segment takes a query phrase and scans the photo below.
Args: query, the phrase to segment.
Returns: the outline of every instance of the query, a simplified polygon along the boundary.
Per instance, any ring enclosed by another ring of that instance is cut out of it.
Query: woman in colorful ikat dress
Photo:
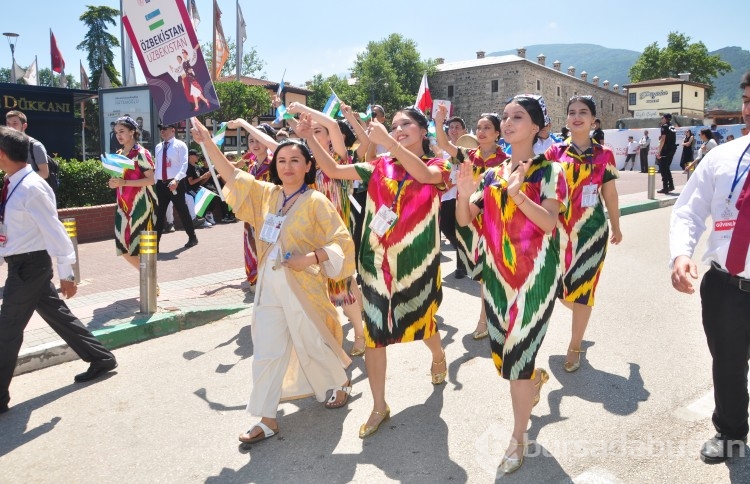
[[[499,165],[509,157],[498,144],[501,135],[500,126],[500,117],[495,113],[483,113],[477,122],[476,135],[479,147],[475,149],[467,149],[453,145],[448,139],[442,127],[448,109],[441,103],[435,118],[437,139],[438,145],[451,156],[451,163],[460,164],[467,160],[472,163],[474,174],[477,178],[489,168]],[[457,257],[461,258],[468,274],[474,279],[479,279],[481,275],[481,266],[479,260],[482,226],[481,218],[475,218],[469,227],[457,227],[457,236],[460,248],[457,252]],[[482,339],[488,336],[487,317],[482,303],[479,319],[472,335],[474,339]]]
[[[329,177],[337,179],[360,180],[368,184],[368,194],[360,260],[365,312],[366,366],[374,402],[372,414],[359,430],[360,439],[372,435],[391,414],[385,398],[386,348],[389,344],[424,340],[432,355],[431,380],[436,385],[443,383],[447,372],[446,360],[439,334],[435,315],[442,298],[440,267],[440,239],[438,218],[441,193],[449,184],[450,164],[444,160],[428,157],[427,118],[415,108],[404,108],[394,115],[391,135],[378,121],[372,121],[368,129],[370,142],[388,147],[390,151],[369,162],[346,165],[336,164],[327,151],[313,138],[310,115],[303,115],[297,127],[298,134],[308,139],[319,165]]]
[[[462,163],[458,180],[457,223],[466,227],[478,216],[482,217],[484,229],[482,249],[482,278],[493,362],[502,377],[509,380],[514,419],[512,437],[500,465],[501,472],[511,473],[522,466],[526,445],[525,436],[532,409],[539,401],[541,387],[549,378],[546,370],[535,367],[535,358],[544,337],[553,308],[561,274],[559,249],[558,218],[567,203],[567,187],[560,165],[546,160],[543,155],[534,156],[533,145],[539,131],[544,128],[546,116],[542,98],[538,96],[524,95],[514,97],[504,109],[501,128],[504,137],[512,146],[512,157],[497,167],[488,169],[481,180],[476,180],[471,162]]]
[[[325,114],[296,102],[292,102],[287,109],[290,114],[310,114],[312,121],[313,135],[320,145],[325,148],[334,161],[340,165],[351,165],[352,161],[342,130],[337,121]],[[354,333],[354,343],[350,352],[350,356],[362,356],[365,352],[365,341],[362,317],[362,295],[355,277],[343,280],[329,280],[329,294],[334,305],[341,308],[351,323]],[[351,192],[351,184],[349,180],[332,179],[322,170],[318,168],[315,180],[315,188],[324,194],[332,202],[351,234],[354,220],[352,216],[349,196]]]
[[[601,145],[588,136],[596,115],[596,104],[590,96],[575,96],[569,100],[566,124],[571,131],[570,143],[560,143],[549,148],[545,155],[547,159],[558,161],[562,166],[568,183],[570,203],[560,218],[562,230],[561,244],[564,267],[564,277],[559,296],[564,305],[572,310],[572,331],[564,367],[565,372],[574,372],[580,368],[581,343],[594,305],[594,296],[605,258],[608,240],[613,244],[619,244],[622,239],[619,222],[619,205],[615,181],[618,177],[614,155],[611,149]],[[609,216],[609,225],[604,212],[605,205]],[[609,231],[610,223],[612,228],[611,237]]]
[[[140,135],[137,122],[131,117],[125,116],[116,120],[114,129],[118,142],[124,147],[117,152],[133,160],[135,165],[133,170],[124,170],[123,178],[115,177],[109,179],[108,186],[116,189],[115,238],[117,255],[121,255],[125,260],[140,272],[140,237],[142,231],[152,230],[156,222],[156,196],[153,188],[154,182],[154,164],[150,152],[144,148],[138,143]]]

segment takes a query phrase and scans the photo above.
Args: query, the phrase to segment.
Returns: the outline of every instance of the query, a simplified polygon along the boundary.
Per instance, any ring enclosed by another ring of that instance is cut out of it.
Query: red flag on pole
[[[57,46],[56,39],[50,28],[51,59],[52,70],[55,72],[61,73],[65,66],[65,62],[59,49]]]
[[[417,96],[417,100],[415,104],[415,107],[419,108],[423,113],[427,114],[429,110],[431,110],[433,103],[427,80],[426,74],[425,72],[422,79]]]

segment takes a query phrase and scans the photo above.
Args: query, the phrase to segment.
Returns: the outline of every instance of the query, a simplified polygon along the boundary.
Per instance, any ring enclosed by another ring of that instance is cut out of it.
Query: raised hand
[[[312,115],[310,114],[304,113],[300,115],[295,131],[300,138],[308,139],[312,138],[313,134],[312,123]]]
[[[514,168],[512,172],[508,178],[507,192],[512,198],[518,194],[525,179],[527,170],[531,160],[529,159],[521,162]]]
[[[447,117],[448,111],[447,106],[444,105],[444,103],[439,103],[437,107],[437,111],[433,118],[437,126],[438,125],[443,125]]]
[[[369,139],[372,143],[378,144],[384,146],[389,149],[395,144],[395,140],[390,135],[383,124],[374,119],[370,123],[366,132]]]
[[[470,161],[466,161],[460,164],[457,174],[457,179],[456,184],[458,191],[458,197],[467,198],[476,191],[480,183],[478,177],[474,176],[472,163]]]

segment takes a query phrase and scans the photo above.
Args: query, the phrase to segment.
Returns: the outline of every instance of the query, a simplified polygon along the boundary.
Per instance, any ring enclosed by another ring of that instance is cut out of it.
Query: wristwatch
[[[70,275],[70,276],[62,278],[61,276],[61,281],[64,281],[71,282],[75,283],[75,277],[74,275]]]

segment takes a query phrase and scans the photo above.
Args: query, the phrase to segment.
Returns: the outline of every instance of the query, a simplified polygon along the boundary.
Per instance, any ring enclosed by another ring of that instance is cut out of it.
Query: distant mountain
[[[612,87],[615,83],[621,86],[630,82],[628,71],[640,56],[641,52],[623,49],[613,49],[594,44],[540,44],[526,46],[526,58],[535,62],[538,55],[545,54],[547,66],[552,66],[554,61],[559,60],[561,64],[561,71],[566,73],[569,66],[576,67],[576,76],[580,77],[581,71],[587,71],[589,82],[597,75],[602,82],[607,79]],[[710,53],[718,55],[733,66],[733,71],[717,78],[714,83],[716,89],[708,107],[719,107],[729,110],[741,109],[741,93],[738,87],[740,76],[750,68],[750,52],[739,47],[726,47]],[[517,49],[489,53],[490,56],[517,54]]]

